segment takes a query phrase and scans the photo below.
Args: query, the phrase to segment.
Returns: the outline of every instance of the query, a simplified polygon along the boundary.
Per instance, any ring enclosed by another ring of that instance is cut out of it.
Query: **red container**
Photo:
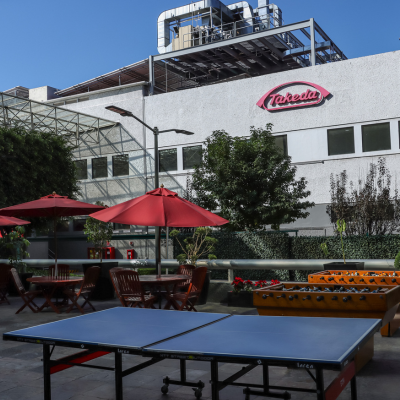
[[[103,250],[103,259],[115,259],[115,247],[103,247],[102,252]],[[97,259],[100,257],[96,257],[96,251],[94,247],[89,247],[87,250],[87,255],[88,259]]]
[[[134,249],[128,249],[127,252],[127,259],[133,259],[135,258]]]

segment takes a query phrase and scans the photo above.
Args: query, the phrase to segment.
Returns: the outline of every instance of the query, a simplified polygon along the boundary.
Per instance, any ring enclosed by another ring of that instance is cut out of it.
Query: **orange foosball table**
[[[255,290],[253,294],[253,303],[257,308],[259,315],[278,316],[330,317],[347,318],[375,318],[382,319],[382,327],[381,332],[382,336],[390,336],[392,331],[389,325],[393,322],[400,300],[400,286],[379,285],[361,285],[326,283],[286,283]],[[365,345],[356,358],[356,367],[358,371],[373,357],[373,337],[369,342]]]
[[[346,271],[340,270],[328,270],[308,275],[308,282],[316,284],[326,283],[347,284],[356,284],[381,285],[396,286],[400,285],[400,272],[390,271],[370,271],[350,270]],[[393,319],[381,329],[382,336],[392,336],[396,330],[400,327],[400,306],[399,304]]]

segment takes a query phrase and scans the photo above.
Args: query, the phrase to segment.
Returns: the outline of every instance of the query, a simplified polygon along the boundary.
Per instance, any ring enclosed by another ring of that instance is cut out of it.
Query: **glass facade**
[[[355,153],[354,134],[354,127],[346,127],[344,128],[332,129],[328,130],[327,134],[328,140],[328,155],[335,155],[348,154]]]
[[[175,148],[171,149],[159,150],[159,172],[176,171],[177,169],[177,150],[178,149]]]
[[[285,156],[289,155],[288,154],[287,139],[287,135],[282,135],[280,136],[274,136],[276,146],[280,149]]]
[[[203,146],[199,145],[198,146],[194,146],[188,147],[183,148],[183,169],[185,170],[189,169],[193,169],[195,166],[200,164],[202,160],[202,147]]]
[[[118,176],[129,175],[129,158],[128,154],[124,154],[122,155],[117,155],[112,157],[113,169],[113,176]]]
[[[383,123],[367,125],[362,126],[362,144],[363,152],[379,151],[384,150],[391,150],[390,129],[390,124],[388,121],[387,123]]]
[[[108,177],[107,162],[107,157],[103,157],[99,158],[96,158],[92,159],[92,175],[93,179],[100,178],[104,178]]]
[[[74,161],[74,162],[76,169],[76,175],[78,180],[88,179],[87,164],[87,160],[76,160],[78,161]]]

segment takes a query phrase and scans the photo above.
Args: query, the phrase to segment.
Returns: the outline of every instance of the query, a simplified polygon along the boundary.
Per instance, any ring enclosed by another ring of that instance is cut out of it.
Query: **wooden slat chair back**
[[[75,290],[67,289],[63,291],[68,297],[72,303],[66,312],[68,313],[75,307],[84,315],[84,311],[83,309],[87,303],[91,307],[93,311],[96,311],[93,305],[90,303],[89,298],[93,291],[100,276],[101,268],[97,266],[94,266],[87,269],[84,278],[83,282],[80,288],[77,292]],[[81,296],[85,299],[84,303],[81,305],[78,304],[78,301]]]
[[[136,271],[126,270],[115,272],[115,276],[117,281],[117,285],[124,303],[125,307],[154,308],[153,304],[157,297],[150,294],[146,294],[139,279],[139,275]]]
[[[207,267],[197,267],[193,272],[192,276],[192,280],[186,293],[175,293],[171,294],[167,300],[167,303],[164,309],[170,309],[172,305],[172,307],[177,310],[181,311],[185,309],[188,311],[197,311],[195,305],[200,295],[206,278],[207,271]]]
[[[191,277],[193,273],[193,271],[197,268],[193,265],[180,265],[176,273],[178,275],[187,275]],[[186,281],[181,282],[176,284],[173,291],[174,293],[177,292],[187,291],[188,288],[191,282],[191,278]]]
[[[5,303],[10,304],[8,300],[6,295],[7,293],[7,288],[10,281],[10,272],[11,266],[8,264],[0,263],[0,304]]]
[[[15,313],[17,314],[23,310],[27,306],[35,313],[41,310],[44,307],[39,308],[33,300],[36,296],[42,293],[42,290],[32,291],[26,291],[21,281],[18,273],[15,268],[11,268],[10,271],[11,277],[18,292],[25,304]]]
[[[116,294],[120,301],[122,305],[122,306],[126,307],[126,303],[125,303],[121,294],[118,282],[116,276],[116,272],[118,271],[122,271],[125,269],[121,267],[115,267],[109,270],[111,280]]]
[[[62,279],[64,278],[68,278],[70,275],[70,269],[69,265],[63,264],[57,264],[58,278]],[[50,275],[53,279],[55,276],[55,265],[51,265],[49,268],[49,277]]]

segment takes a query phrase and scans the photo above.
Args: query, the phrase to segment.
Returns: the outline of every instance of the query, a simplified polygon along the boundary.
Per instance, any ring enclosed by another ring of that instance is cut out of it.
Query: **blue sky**
[[[157,53],[156,44],[157,35],[156,24],[158,16],[162,11],[182,5],[188,4],[190,0],[70,0],[66,1],[44,0],[0,0],[2,35],[0,74],[0,91],[19,85],[31,88],[47,85],[62,89],[135,62]],[[319,24],[349,58],[353,58],[392,51],[400,49],[400,32],[398,20],[400,13],[400,2],[396,0],[378,2],[370,0],[278,0],[270,2],[277,4],[282,10],[285,24],[296,22],[314,17]],[[257,7],[257,0],[249,0],[253,7]],[[224,0],[225,4],[232,4],[235,0]]]

